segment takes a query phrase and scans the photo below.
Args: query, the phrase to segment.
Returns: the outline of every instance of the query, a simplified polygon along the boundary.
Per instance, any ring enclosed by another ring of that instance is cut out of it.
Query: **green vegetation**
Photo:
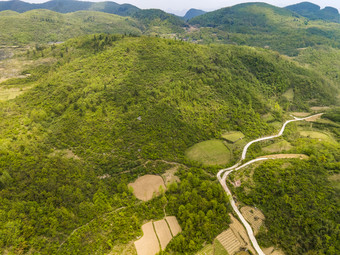
[[[293,101],[294,97],[294,93],[293,89],[289,89],[282,95],[289,101]]]
[[[334,139],[333,139],[328,135],[324,133],[316,131],[301,131],[299,132],[302,137],[306,137],[314,139],[321,140],[329,142],[334,142]]]
[[[214,255],[228,255],[228,253],[222,245],[216,238],[214,241]]]
[[[97,12],[86,11],[82,11],[66,14],[62,14],[46,10],[33,10],[21,14],[8,11],[1,12],[0,21],[0,27],[7,27],[0,35],[1,44],[12,44],[16,45],[32,43],[38,44],[52,42],[60,42],[80,35],[96,33],[114,33],[141,34],[140,30],[136,21],[130,18],[125,18],[115,15]]]
[[[284,140],[281,140],[283,141],[273,143],[273,144],[267,146],[262,148],[263,151],[271,153],[275,153],[285,151],[287,151],[293,148],[290,143]]]
[[[53,0],[43,3],[35,3],[33,4],[25,2],[19,1],[12,1],[0,2],[0,11],[7,10],[11,10],[17,12],[24,12],[29,11],[35,9],[45,9],[57,12],[63,13],[67,13],[85,10],[100,11],[108,13],[115,14],[122,16],[128,16],[140,10],[140,9],[135,6],[128,4],[123,4],[121,5],[114,2],[107,1],[105,2],[88,2],[84,1],[64,0]]]
[[[320,161],[315,158],[308,162],[297,160],[290,160],[291,165],[286,166],[287,160],[271,161],[266,162],[256,169],[253,178],[254,183],[251,187],[251,192],[244,192],[244,187],[249,187],[250,183],[244,183],[237,191],[238,197],[247,204],[255,205],[261,209],[266,217],[266,225],[268,232],[259,232],[258,237],[263,246],[269,246],[273,244],[281,246],[286,254],[302,254],[308,251],[323,254],[337,254],[340,250],[338,239],[339,230],[337,225],[339,221],[339,200],[336,198],[334,189],[330,188],[330,184],[327,178],[327,171]],[[283,168],[282,164],[286,164]]]
[[[331,7],[327,7],[321,10],[319,6],[312,3],[307,2],[303,2],[298,4],[287,6],[286,8],[299,14],[310,19],[315,20],[319,19],[322,20],[334,22],[340,22],[340,17],[339,13],[337,9]]]
[[[226,140],[232,143],[234,143],[239,140],[245,137],[243,133],[238,131],[234,131],[236,132],[229,132],[222,134],[222,136],[221,137]]]
[[[73,39],[59,45],[37,45],[24,54],[28,60],[49,59],[40,65],[22,72],[32,74],[24,79],[10,79],[0,84],[1,89],[31,88],[13,99],[0,103],[0,252],[12,254],[75,254],[106,253],[132,242],[141,234],[140,227],[145,220],[160,219],[166,214],[176,216],[184,231],[171,241],[166,252],[177,254],[195,254],[206,243],[212,243],[215,237],[228,227],[230,208],[227,197],[214,176],[216,168],[200,167],[186,158],[185,153],[191,146],[207,149],[218,150],[224,155],[235,153],[244,141],[237,141],[229,151],[220,140],[221,130],[238,130],[250,138],[271,134],[276,130],[260,116],[272,116],[271,121],[284,121],[284,110],[306,110],[313,105],[330,105],[336,102],[337,89],[322,73],[301,66],[277,53],[245,46],[225,45],[206,46],[158,38],[119,35],[95,34]],[[254,173],[255,193],[239,195],[244,202],[261,206],[270,219],[268,236],[264,235],[271,243],[280,244],[289,253],[315,251],[336,253],[338,248],[327,243],[334,243],[337,206],[333,190],[326,188],[328,172],[333,175],[338,173],[339,152],[336,144],[300,138],[293,124],[285,137],[297,151],[308,154],[312,160],[306,163],[294,161],[292,167],[283,169],[274,165],[272,171],[258,170]],[[25,43],[34,41],[31,31],[36,31],[36,40],[43,42],[65,39],[80,34],[106,29],[123,33],[129,28],[133,34],[148,33],[161,21],[160,32],[170,32],[186,24],[168,16],[156,11],[144,11],[137,18],[145,21],[137,26],[136,20],[107,14],[80,12],[64,15],[46,11],[32,11],[21,14],[6,12],[0,17],[9,29],[1,35],[3,42]],[[177,162],[180,166],[178,172],[181,182],[171,184],[165,194],[148,202],[137,201],[126,185],[143,174],[162,174],[173,166],[167,162]],[[291,102],[283,94],[290,89],[295,93]],[[61,36],[48,33],[58,29],[62,30]],[[336,137],[335,128],[323,123],[332,132]],[[325,233],[319,240],[315,236],[320,232]],[[313,217],[304,212],[310,207]],[[331,111],[326,117],[336,119]],[[286,225],[288,215],[294,220]],[[323,232],[320,225],[330,227]],[[100,23],[91,22],[92,16]],[[320,219],[320,224],[312,221]],[[29,23],[32,30],[26,29]],[[269,184],[264,178],[272,180]],[[281,204],[287,200],[290,204]]]
[[[204,28],[192,34],[185,35],[188,39],[197,40],[203,39],[203,42],[234,43],[242,45],[249,45],[268,48],[275,50],[288,55],[297,55],[298,49],[321,44],[339,48],[340,42],[336,39],[339,35],[339,29],[340,25],[336,23],[327,23],[323,21],[311,21],[287,9],[275,7],[264,3],[248,3],[232,6],[234,7],[224,8],[195,17],[188,22],[191,24]]]
[[[219,140],[208,140],[210,141],[206,141],[196,144],[187,150],[186,155],[188,158],[190,160],[199,162],[206,166],[217,165],[221,166],[225,165],[230,162],[231,157],[231,153],[229,149],[225,146],[223,142]]]

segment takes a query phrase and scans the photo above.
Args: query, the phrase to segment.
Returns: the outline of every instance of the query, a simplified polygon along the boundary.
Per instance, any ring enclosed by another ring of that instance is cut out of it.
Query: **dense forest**
[[[239,160],[242,145],[253,139],[277,133],[283,122],[297,112],[303,116],[317,112],[324,112],[322,119],[311,122],[289,123],[280,141],[287,145],[283,152],[303,154],[309,159],[302,160],[294,159],[271,160],[232,174],[231,180],[242,179],[242,186],[230,188],[240,205],[256,206],[264,213],[266,220],[257,237],[261,247],[278,247],[286,254],[321,254],[334,255],[340,253],[339,208],[340,113],[339,106],[340,73],[339,24],[315,18],[311,20],[290,10],[261,3],[250,3],[206,13],[196,10],[188,20],[155,9],[141,10],[132,6],[105,6],[121,12],[121,16],[93,11],[105,7],[97,3],[96,9],[62,14],[47,10],[33,10],[21,13],[10,11],[0,12],[0,26],[7,28],[1,32],[0,69],[0,252],[6,254],[124,254],[142,234],[141,227],[146,221],[163,219],[167,215],[175,215],[183,231],[172,239],[163,254],[195,254],[229,226],[232,210],[228,198],[215,176],[219,169],[230,166]],[[147,173],[161,176],[175,165],[178,182],[172,183],[149,201],[144,202],[136,198],[128,184]],[[204,165],[186,156],[189,148],[202,141],[219,141],[221,145],[234,149],[227,164]],[[276,140],[251,145],[246,160],[269,154],[266,148],[275,146]],[[19,76],[8,79],[1,76],[10,61],[26,64]],[[244,138],[239,144],[229,144],[220,137],[234,130]],[[16,92],[15,96],[9,99],[1,96]]]

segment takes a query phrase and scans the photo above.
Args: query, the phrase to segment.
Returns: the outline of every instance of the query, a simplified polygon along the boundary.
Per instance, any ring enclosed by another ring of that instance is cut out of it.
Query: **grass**
[[[303,137],[311,138],[313,139],[317,139],[329,142],[334,142],[333,138],[332,138],[328,135],[324,133],[316,131],[300,131],[300,135]]]
[[[229,149],[225,146],[221,140],[209,140],[196,144],[187,150],[186,155],[190,160],[196,161],[201,163],[204,165],[224,165],[228,163],[230,161],[231,157],[231,153]]]
[[[10,100],[15,98],[29,89],[29,87],[23,88],[1,88],[0,86],[0,101],[5,101]]]
[[[240,139],[244,138],[244,134],[242,132],[238,131],[234,131],[232,132],[228,132],[223,134],[222,137],[224,139],[232,143],[233,143],[239,140]]]
[[[329,180],[334,188],[338,190],[340,190],[340,174],[336,174],[331,176],[330,175]]]
[[[214,246],[211,244],[206,245],[202,250],[201,250],[197,253],[195,254],[198,255],[214,255]]]
[[[283,95],[283,98],[284,96],[287,100],[292,101],[293,101],[294,97],[294,92],[292,88],[288,89]]]
[[[220,242],[216,239],[214,241],[214,255],[228,255],[228,253]]]
[[[261,149],[266,152],[273,153],[285,151],[287,151],[293,148],[290,143],[284,140],[283,141],[277,142]]]
[[[283,125],[282,122],[276,121],[269,124],[269,125],[273,126],[276,130],[279,130],[282,126]]]
[[[214,244],[209,244],[207,245],[201,250],[195,255],[229,255],[228,253],[220,242],[216,239],[215,239],[213,243]]]

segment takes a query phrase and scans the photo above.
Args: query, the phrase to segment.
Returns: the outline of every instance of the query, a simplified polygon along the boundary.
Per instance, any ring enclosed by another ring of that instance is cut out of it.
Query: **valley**
[[[338,13],[329,8],[322,9],[308,4],[299,4],[282,8],[263,3],[245,3],[208,12],[192,8],[183,18],[157,9],[143,9],[128,4],[79,2],[71,0],[55,0],[37,5],[17,1],[0,2],[0,129],[0,254],[123,254],[127,255],[184,254],[238,255],[255,254],[321,254],[334,255],[340,252],[339,232],[340,106],[339,56],[340,50]]]

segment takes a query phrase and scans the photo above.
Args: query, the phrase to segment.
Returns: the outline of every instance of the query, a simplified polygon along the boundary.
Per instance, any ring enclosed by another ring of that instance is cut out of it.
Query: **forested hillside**
[[[46,10],[33,10],[21,14],[10,11],[1,12],[0,19],[0,26],[5,28],[0,35],[1,44],[10,45],[40,44],[52,42],[60,42],[75,37],[86,34],[97,33],[111,33],[132,34],[141,35],[140,25],[132,18],[125,18],[115,15],[98,12],[87,11],[83,11],[66,14],[62,14]]]
[[[192,34],[189,38],[208,42],[227,43],[234,43],[270,48],[284,54],[291,55],[296,55],[299,48],[303,48],[321,44],[339,48],[340,46],[339,36],[340,30],[340,25],[335,23],[327,23],[320,21],[311,21],[287,9],[277,7],[263,3],[247,3],[221,9],[204,14],[189,20],[189,24],[201,27],[200,31]]]
[[[129,16],[136,12],[140,10],[138,7],[128,4],[121,4],[121,5],[111,1],[96,2],[92,2],[72,0],[53,0],[42,3],[34,4],[36,3],[29,3],[18,0],[11,1],[0,1],[0,11],[9,10],[21,13],[31,10],[38,9],[45,9],[61,13],[67,13],[86,10],[93,11],[101,11],[107,13],[116,14],[122,16]]]
[[[44,58],[51,59],[48,63],[26,71],[30,76],[24,79],[7,80],[0,85],[4,88],[21,87],[30,90],[13,100],[1,102],[0,135],[1,139],[0,158],[1,173],[0,180],[0,250],[5,253],[67,254],[106,253],[118,246],[125,245],[141,235],[140,227],[145,220],[164,218],[163,209],[179,219],[183,232],[172,240],[167,249],[172,252],[193,254],[227,227],[229,207],[226,196],[214,177],[215,168],[205,168],[194,162],[189,162],[184,156],[187,149],[197,142],[220,137],[221,133],[230,130],[239,130],[249,137],[258,137],[276,131],[260,116],[269,112],[278,122],[284,119],[284,110],[309,109],[310,105],[335,103],[336,90],[320,75],[274,53],[244,46],[201,46],[184,42],[157,38],[98,34],[70,40],[63,44],[30,50],[26,56],[31,59]],[[138,176],[148,173],[160,174],[169,168],[168,161],[181,164],[178,175],[183,182],[171,186],[165,194],[148,202],[138,202],[126,185]],[[294,90],[294,98],[289,102],[283,94],[288,90]]]
[[[299,14],[307,18],[314,20],[319,20],[317,19],[340,23],[340,17],[339,12],[336,8],[330,7],[329,6],[322,9],[319,6],[309,2],[303,2],[298,4],[287,6],[286,8]]]

